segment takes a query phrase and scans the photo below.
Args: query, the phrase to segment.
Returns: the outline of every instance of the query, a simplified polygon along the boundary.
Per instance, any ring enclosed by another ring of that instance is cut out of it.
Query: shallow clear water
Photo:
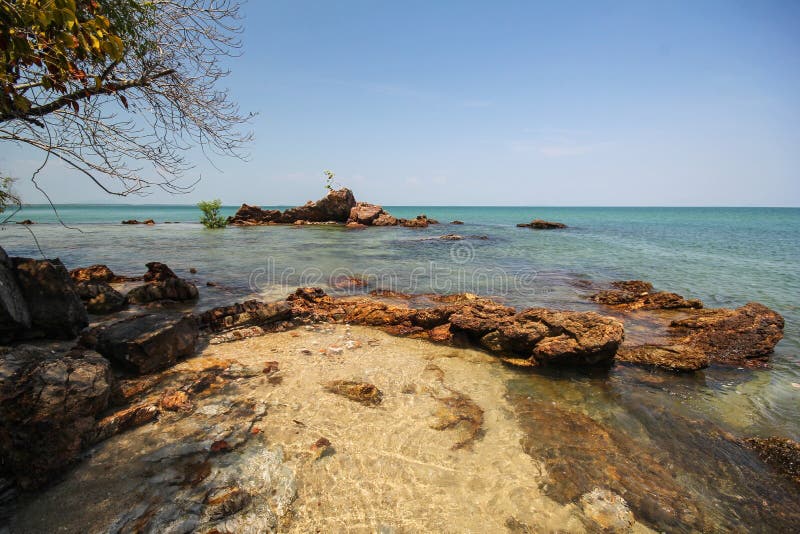
[[[387,207],[395,216],[412,217],[422,212],[445,223],[425,229],[373,228],[357,231],[327,226],[267,226],[208,231],[197,224],[198,210],[190,206],[67,206],[59,208],[63,221],[81,231],[61,227],[48,207],[28,207],[14,219],[30,218],[39,224],[30,227],[47,257],[60,257],[69,268],[104,262],[120,274],[141,274],[147,261],[161,261],[201,286],[200,308],[257,294],[268,299],[282,297],[299,285],[331,286],[337,277],[350,274],[368,279],[372,286],[411,292],[472,292],[495,296],[518,308],[539,305],[558,308],[595,309],[575,282],[583,280],[645,279],[660,288],[703,300],[708,307],[732,307],[756,300],[780,312],[786,320],[785,338],[778,345],[769,369],[755,370],[714,367],[687,377],[618,367],[601,376],[565,371],[552,375],[514,371],[509,393],[540,401],[549,399],[565,408],[614,425],[639,442],[670,452],[670,459],[685,457],[685,471],[690,472],[692,451],[704,445],[690,421],[701,421],[740,437],[775,435],[799,440],[800,366],[800,209],[742,208],[581,208]],[[0,243],[10,255],[38,256],[37,246],[26,228],[12,224],[0,230]],[[536,231],[514,225],[535,218],[565,222],[570,228],[558,231]],[[122,226],[119,220],[155,218],[156,226]],[[436,239],[445,233],[456,233],[468,239],[453,242]],[[699,487],[710,482],[699,475],[684,484]],[[720,473],[735,484],[743,475]],[[464,225],[447,225],[453,219],[464,221]],[[205,287],[206,280],[216,282],[217,287]],[[225,214],[232,214],[236,207],[226,207]]]

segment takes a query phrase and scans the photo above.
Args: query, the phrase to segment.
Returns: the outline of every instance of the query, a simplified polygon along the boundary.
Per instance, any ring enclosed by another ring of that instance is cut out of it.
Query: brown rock
[[[631,347],[622,347],[617,353],[616,359],[618,361],[640,365],[655,367],[672,371],[694,371],[706,368],[710,365],[710,358],[706,353],[691,346],[683,345],[643,345]]]
[[[455,220],[450,222],[451,225],[463,225],[464,223],[464,222],[459,220]]]
[[[463,240],[464,238],[463,236],[456,234],[444,234],[446,235],[439,236],[439,238],[437,239],[451,241]]]
[[[264,210],[255,206],[250,206],[246,204],[242,205],[233,217],[228,217],[228,224],[242,226],[262,225],[271,223],[278,220],[281,215],[280,210]]]
[[[206,500],[209,517],[213,520],[219,520],[234,514],[247,506],[252,500],[251,495],[246,491],[237,487],[231,487],[214,490],[210,493]]]
[[[398,219],[391,215],[387,213],[383,213],[374,220],[372,224],[374,226],[395,226],[399,223]]]
[[[357,222],[351,221],[346,223],[346,228],[353,229],[363,229],[367,228],[367,226]]]
[[[712,361],[720,363],[743,363],[751,360],[766,359],[773,351],[775,346],[783,337],[784,320],[778,313],[758,303],[752,302],[735,309],[712,309],[695,311],[691,317],[674,321],[669,325],[677,335],[682,335],[681,342],[707,354]]]
[[[165,392],[160,401],[160,405],[161,409],[169,411],[175,411],[190,412],[194,407],[188,395],[185,391],[178,390],[172,391]]]
[[[560,229],[567,228],[567,225],[557,222],[553,222],[537,219],[529,223],[523,223],[517,224],[517,227],[526,227],[534,229]]]
[[[320,437],[315,443],[311,445],[310,449],[313,460],[317,460],[324,456],[329,455],[333,453],[333,449],[331,441],[324,437]]]
[[[159,411],[156,405],[144,403],[122,409],[100,420],[96,424],[91,442],[96,443],[109,438],[121,432],[138,427],[153,421],[158,417]]]
[[[375,406],[381,403],[383,396],[382,392],[374,385],[367,383],[344,380],[336,380],[324,384],[325,390],[345,397],[353,401],[369,406]]]
[[[444,397],[434,397],[441,405],[435,414],[437,421],[431,427],[436,430],[455,429],[462,435],[451,448],[455,450],[470,447],[483,433],[484,411],[469,397],[460,392],[447,388],[448,394]]]
[[[322,199],[315,202],[310,201],[304,205],[288,209],[280,216],[279,222],[290,223],[299,220],[303,220],[311,222],[317,222],[332,221],[344,223],[349,219],[352,208],[356,206],[356,202],[352,192],[348,189],[344,188],[343,189],[332,191]]]
[[[177,279],[178,277],[167,265],[159,262],[151,262],[146,264],[148,270],[143,277],[143,280],[147,282],[159,282],[171,279]]]
[[[165,300],[178,301],[194,300],[200,296],[197,287],[193,284],[183,279],[177,278],[169,278],[163,281],[152,282],[133,288],[126,296],[128,302],[136,304],[141,304]]]
[[[648,282],[633,280],[628,281],[618,281],[612,282],[612,289],[600,291],[589,298],[593,301],[602,304],[617,307],[626,311],[641,309],[646,310],[662,309],[703,308],[702,302],[696,299],[688,300],[678,294],[667,292],[655,292],[652,285]]]
[[[146,374],[172,366],[180,359],[193,354],[198,336],[198,324],[192,316],[150,314],[133,316],[111,324],[98,327],[92,335],[96,341],[96,350],[112,361],[123,365],[139,374]]]
[[[90,436],[97,415],[107,407],[111,388],[112,378],[109,362],[93,351],[74,351],[64,354],[54,354],[48,350],[24,346],[0,349],[0,465],[15,475],[22,486],[26,488],[38,486],[47,481],[52,474],[62,470],[73,462]]]
[[[432,220],[434,219],[429,219],[426,215],[422,214],[423,215],[419,215],[414,219],[403,219],[399,220],[399,224],[406,227],[415,228],[425,228],[432,224],[438,224],[438,221]]]
[[[81,282],[100,282],[107,283],[117,281],[117,277],[107,265],[97,264],[84,268],[77,268],[70,271],[69,273],[71,277],[76,283]]]
[[[358,202],[350,211],[348,222],[354,222],[363,225],[370,225],[381,215],[386,213],[381,206],[362,202]]]
[[[31,225],[35,224],[32,220],[28,219],[24,219],[26,220],[16,222],[15,224],[24,225]]]

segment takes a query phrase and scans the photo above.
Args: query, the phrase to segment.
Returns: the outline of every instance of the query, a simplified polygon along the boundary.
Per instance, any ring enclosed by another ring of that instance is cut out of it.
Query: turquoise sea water
[[[779,344],[767,370],[744,370],[714,367],[687,377],[614,368],[609,376],[596,377],[566,371],[546,376],[522,373],[509,387],[512,393],[555,402],[621,427],[648,443],[681,455],[703,446],[688,424],[686,433],[667,431],[654,415],[666,411],[690,421],[703,419],[737,436],[780,436],[800,440],[800,285],[800,208],[594,208],[508,207],[386,207],[394,216],[411,217],[423,213],[444,223],[424,229],[380,228],[353,230],[329,226],[273,226],[206,230],[196,222],[200,214],[194,206],[82,206],[59,206],[63,227],[48,206],[31,206],[15,216],[14,220],[31,219],[37,223],[30,227],[46,257],[60,257],[69,268],[104,262],[119,274],[141,274],[147,261],[164,261],[180,275],[196,281],[201,289],[200,309],[257,294],[265,298],[281,298],[300,285],[320,285],[331,291],[336,277],[350,274],[367,278],[373,286],[412,292],[472,292],[491,295],[519,308],[540,305],[557,308],[596,309],[580,286],[580,280],[644,279],[658,288],[703,300],[708,307],[733,307],[756,300],[780,312],[786,320],[785,337]],[[41,256],[31,233],[23,226],[10,224],[0,229],[0,243],[10,255]],[[536,218],[559,221],[570,226],[564,231],[536,231],[514,225]],[[157,220],[156,226],[127,226],[118,223],[129,218]],[[437,239],[448,232],[465,236],[460,242]],[[727,509],[716,501],[710,505],[722,518]],[[224,214],[232,214],[237,207],[225,207]],[[705,481],[685,482],[702,488]],[[450,225],[456,218],[466,224]]]

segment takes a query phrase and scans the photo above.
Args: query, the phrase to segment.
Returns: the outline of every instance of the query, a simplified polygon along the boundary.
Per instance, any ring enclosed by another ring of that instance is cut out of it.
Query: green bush
[[[221,200],[217,199],[212,201],[202,201],[197,204],[199,208],[203,213],[203,217],[199,220],[205,227],[210,229],[223,228],[227,225],[227,220],[218,213],[222,205]]]

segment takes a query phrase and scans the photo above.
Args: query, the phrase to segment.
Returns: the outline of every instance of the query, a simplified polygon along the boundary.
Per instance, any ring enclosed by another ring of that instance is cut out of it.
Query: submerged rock
[[[84,342],[93,346],[104,356],[140,374],[146,374],[172,366],[177,361],[194,353],[199,332],[197,323],[192,316],[160,315],[151,314],[134,316],[111,324],[101,326],[83,338]]]
[[[325,391],[343,396],[353,401],[358,402],[367,406],[376,406],[382,402],[383,394],[377,387],[372,384],[361,382],[345,380],[336,380],[324,384]]]
[[[783,475],[800,485],[800,443],[789,439],[774,437],[768,438],[750,438],[745,440],[746,444],[755,449],[763,461],[777,470]]]
[[[96,416],[107,407],[111,388],[112,378],[109,362],[95,352],[75,350],[65,354],[55,354],[51,351],[27,346],[0,349],[0,465],[15,475],[19,484],[25,488],[36,487],[48,481],[54,473],[61,471],[72,463],[88,441],[93,429]]]
[[[581,496],[580,502],[583,513],[589,519],[603,532],[610,533],[628,533],[636,520],[624,499],[611,491],[599,488],[595,489]]]
[[[617,354],[617,361],[659,368],[671,371],[696,371],[708,367],[711,362],[709,355],[703,351],[688,345],[644,345],[629,347],[621,347]]]
[[[567,225],[559,222],[552,222],[539,219],[535,219],[529,223],[521,223],[517,224],[517,227],[526,227],[534,229],[560,229],[567,228]]]

